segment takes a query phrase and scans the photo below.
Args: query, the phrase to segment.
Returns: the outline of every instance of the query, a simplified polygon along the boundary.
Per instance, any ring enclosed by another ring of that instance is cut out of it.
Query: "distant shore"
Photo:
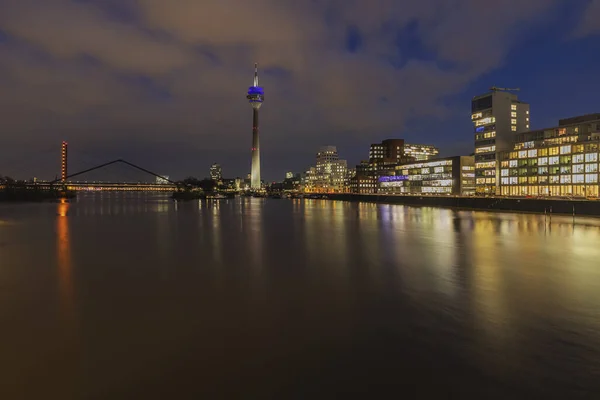
[[[72,199],[76,197],[75,192],[67,190],[57,190],[35,189],[24,187],[8,185],[0,188],[0,202],[33,202],[54,201],[62,199]]]
[[[409,195],[350,194],[329,194],[328,198],[332,200],[406,205],[488,211],[524,212],[542,214],[546,213],[570,215],[600,216],[600,201],[593,200],[522,198],[494,197],[469,197],[425,195],[421,196]]]

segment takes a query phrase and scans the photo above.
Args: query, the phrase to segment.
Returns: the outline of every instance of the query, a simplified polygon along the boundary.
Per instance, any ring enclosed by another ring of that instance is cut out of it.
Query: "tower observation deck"
[[[259,82],[257,64],[255,64],[254,78],[253,85],[248,89],[247,98],[253,109],[253,124],[252,147],[251,183],[251,189],[256,190],[260,190],[261,186],[260,165],[260,155],[259,132],[259,110],[264,100],[264,89],[259,86]]]

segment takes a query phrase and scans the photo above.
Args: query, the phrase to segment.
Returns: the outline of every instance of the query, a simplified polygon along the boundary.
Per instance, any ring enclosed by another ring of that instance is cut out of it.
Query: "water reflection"
[[[339,383],[352,392],[368,392],[383,382],[394,386],[402,378],[409,384],[427,379],[462,395],[466,387],[484,398],[509,398],[513,392],[527,393],[528,387],[562,389],[561,398],[573,398],[565,388],[599,381],[594,373],[600,365],[600,267],[600,220],[553,217],[551,224],[543,216],[489,213],[315,200],[241,199],[176,203],[150,197],[101,196],[68,204],[36,205],[14,218],[16,224],[2,227],[1,234],[10,228],[11,244],[4,249],[0,261],[9,301],[0,303],[0,310],[15,315],[8,326],[25,338],[43,317],[51,332],[35,349],[25,346],[24,360],[51,366],[62,376],[82,374],[92,396],[97,387],[105,388],[104,398],[149,398],[156,392],[168,393],[175,384],[187,398],[204,398],[224,389],[247,391],[229,398],[260,397],[260,390],[282,390],[276,398],[287,398],[287,388],[299,398],[310,398],[309,390]],[[16,336],[0,329],[0,342],[13,343]],[[56,251],[56,272],[45,267]],[[36,373],[21,372],[27,381],[36,381]],[[55,360],[46,349],[57,349],[61,362]],[[75,371],[77,356],[81,357],[82,372]],[[431,376],[431,365],[445,372]],[[130,396],[119,396],[121,388],[128,388]],[[233,378],[243,389],[228,384]],[[128,218],[113,218],[123,211]],[[330,398],[344,397],[336,392]]]
[[[63,308],[64,315],[72,315],[73,311],[74,299],[71,252],[69,225],[69,221],[68,214],[70,205],[64,198],[57,206],[56,233],[57,231],[57,258],[59,282],[59,290],[61,297]]]

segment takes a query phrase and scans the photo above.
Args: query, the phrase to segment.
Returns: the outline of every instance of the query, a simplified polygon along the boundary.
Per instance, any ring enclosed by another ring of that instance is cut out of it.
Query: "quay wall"
[[[334,200],[357,202],[367,202],[416,206],[451,208],[490,211],[500,211],[542,213],[549,212],[557,214],[600,216],[600,201],[592,200],[557,199],[516,198],[496,197],[469,197],[447,196],[422,196],[400,195],[358,194],[329,194],[328,198]]]

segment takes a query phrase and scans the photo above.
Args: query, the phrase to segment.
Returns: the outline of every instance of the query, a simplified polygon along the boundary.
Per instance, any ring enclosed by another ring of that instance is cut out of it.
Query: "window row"
[[[501,185],[513,185],[529,183],[530,184],[542,183],[559,184],[584,184],[582,183],[591,184],[598,184],[598,174],[576,174],[574,175],[562,175],[550,176],[528,177],[502,177],[500,181]]]

